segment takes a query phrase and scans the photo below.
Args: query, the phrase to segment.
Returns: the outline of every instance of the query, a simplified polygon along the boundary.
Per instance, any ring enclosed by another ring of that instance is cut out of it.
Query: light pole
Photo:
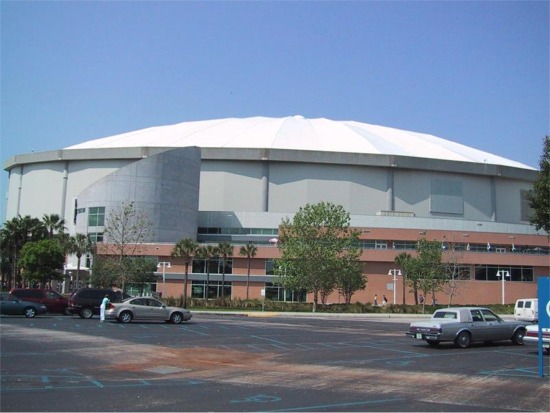
[[[388,275],[393,275],[393,303],[395,306],[396,302],[396,288],[397,276],[401,276],[402,275],[401,270],[397,269],[390,269],[388,273]]]
[[[510,278],[510,274],[508,271],[500,270],[502,271],[497,271],[497,277],[503,277],[501,278],[502,286],[502,303],[504,306],[505,302],[505,277],[506,277]]]
[[[157,264],[157,268],[161,268],[162,266],[162,271],[163,289],[163,295],[166,291],[165,290],[165,278],[166,268],[171,268],[171,263],[169,262],[160,262]]]

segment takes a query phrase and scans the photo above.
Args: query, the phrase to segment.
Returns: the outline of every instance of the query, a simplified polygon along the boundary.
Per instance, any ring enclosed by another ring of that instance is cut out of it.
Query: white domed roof
[[[184,147],[191,146],[217,148],[257,148],[338,152],[392,155],[500,165],[528,169],[535,169],[523,164],[431,135],[352,121],[335,121],[323,118],[307,119],[299,115],[280,118],[258,117],[242,118],[233,118],[187,122],[171,125],[154,127],[93,140],[65,148],[72,149],[142,147]]]

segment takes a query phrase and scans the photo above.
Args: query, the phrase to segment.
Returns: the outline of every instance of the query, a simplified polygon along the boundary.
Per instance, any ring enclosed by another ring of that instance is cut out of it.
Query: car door
[[[472,339],[478,341],[482,341],[487,340],[488,333],[487,332],[487,322],[483,319],[482,313],[480,309],[473,309],[469,311],[472,318],[470,329],[472,333]]]
[[[166,309],[162,302],[152,298],[147,298],[147,302],[149,309],[149,319],[162,320],[167,320]]]
[[[486,332],[485,334],[487,338],[484,339],[487,341],[494,341],[503,340],[507,339],[511,337],[511,333],[510,328],[506,323],[503,323],[501,319],[489,309],[482,309],[481,312],[485,321],[486,325]]]
[[[60,294],[54,291],[50,291],[46,290],[44,293],[45,297],[42,301],[43,304],[45,304],[49,312],[60,313],[64,311],[66,305],[64,301],[64,297]]]
[[[148,317],[148,312],[147,299],[143,298],[135,298],[137,299],[130,300],[128,303],[129,308],[133,314],[134,319],[147,319]]]
[[[2,293],[0,297],[0,310],[1,314],[8,315],[14,315],[22,313],[19,308],[21,307],[18,304],[19,300],[11,294],[7,293]]]

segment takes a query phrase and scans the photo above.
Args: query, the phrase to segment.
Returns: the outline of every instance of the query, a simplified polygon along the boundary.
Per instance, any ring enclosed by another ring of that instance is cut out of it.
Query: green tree
[[[118,273],[120,270],[120,260],[111,256],[103,255],[95,255],[92,266],[92,275],[91,277],[93,286],[99,288],[111,288],[112,286],[117,284],[118,278]]]
[[[95,244],[89,240],[89,238],[84,234],[78,233],[73,236],[69,237],[66,243],[67,249],[68,254],[75,254],[77,258],[76,286],[79,286],[80,278],[80,274],[81,260],[82,256],[89,253],[93,253],[95,250]]]
[[[535,226],[537,230],[543,229],[550,237],[550,136],[547,135],[544,139],[543,144],[543,152],[540,159],[539,164],[540,169],[532,189],[528,192],[527,197],[530,203],[531,211],[529,218],[530,223]]]
[[[210,270],[211,260],[218,257],[218,251],[216,247],[212,245],[207,245],[197,248],[197,257],[205,260],[206,269],[207,273],[206,288],[206,299],[210,298],[210,288],[209,290],[210,282]]]
[[[342,259],[340,268],[337,274],[336,284],[340,293],[344,296],[346,304],[350,304],[353,294],[357,291],[366,289],[367,281],[366,276],[363,276],[363,267],[358,257],[349,256]]]
[[[189,266],[191,262],[197,251],[198,245],[195,241],[190,238],[184,238],[176,243],[172,252],[172,256],[175,257],[183,258],[185,269],[184,287],[183,298],[183,308],[187,308],[187,301],[188,279],[188,272]]]
[[[47,230],[48,238],[53,238],[55,234],[62,233],[65,231],[65,221],[57,214],[49,214],[51,215],[43,214],[42,221]]]
[[[430,241],[423,238],[417,242],[417,256],[410,260],[409,265],[412,263],[412,273],[417,283],[419,289],[423,291],[425,299],[423,303],[423,313],[427,297],[427,293],[431,293],[433,300],[435,300],[435,293],[439,291],[445,280],[444,273],[442,266],[442,243],[439,241]]]
[[[403,305],[407,304],[406,303],[406,296],[407,274],[407,264],[411,257],[410,253],[403,252],[396,256],[394,263],[401,267],[403,279],[402,287]],[[418,289],[416,283],[413,283],[412,288],[414,295],[415,300],[415,304],[418,304]]]
[[[233,248],[229,242],[220,242],[217,247],[218,254],[222,257],[222,299],[226,298],[225,297],[225,272],[226,264],[228,257],[232,256],[233,252]]]
[[[24,278],[31,284],[34,282],[39,282],[43,284],[49,282],[53,279],[61,279],[63,265],[65,261],[65,256],[63,247],[58,241],[50,239],[45,239],[34,242],[29,242],[21,249],[20,262],[23,272]]]
[[[317,204],[308,204],[297,212],[291,222],[289,218],[283,219],[279,232],[279,242],[278,247],[281,253],[281,257],[277,262],[285,269],[279,273],[279,283],[287,288],[306,291],[313,294],[313,312],[317,308],[319,293],[331,283],[335,285],[339,271],[343,267],[346,260],[353,261],[353,257],[358,257],[361,253],[359,246],[359,231],[350,228],[350,216],[342,206],[329,203],[322,202]]]
[[[250,274],[251,266],[251,258],[255,257],[257,253],[257,248],[251,243],[248,244],[244,246],[241,246],[239,253],[242,256],[246,256],[247,258],[247,273],[246,294],[246,298],[248,301],[249,297]]]
[[[125,267],[129,277],[128,285],[130,285],[139,289],[141,296],[145,291],[145,287],[149,284],[156,281],[156,277],[155,272],[157,268],[156,264],[150,258],[140,257],[127,257]]]
[[[46,238],[47,234],[46,226],[39,220],[28,215],[23,217],[19,216],[12,219],[6,222],[0,232],[0,246],[2,253],[2,268],[3,274],[10,274],[7,284],[9,288],[15,287],[17,282],[21,280],[21,275],[19,259],[21,250],[27,243],[41,240]]]

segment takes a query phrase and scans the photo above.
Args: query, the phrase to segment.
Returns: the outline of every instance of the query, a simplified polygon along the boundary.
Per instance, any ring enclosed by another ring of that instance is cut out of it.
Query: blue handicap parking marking
[[[282,400],[281,397],[277,396],[272,396],[263,394],[259,394],[257,395],[251,396],[241,400],[232,400],[231,403],[269,403],[278,402]]]

